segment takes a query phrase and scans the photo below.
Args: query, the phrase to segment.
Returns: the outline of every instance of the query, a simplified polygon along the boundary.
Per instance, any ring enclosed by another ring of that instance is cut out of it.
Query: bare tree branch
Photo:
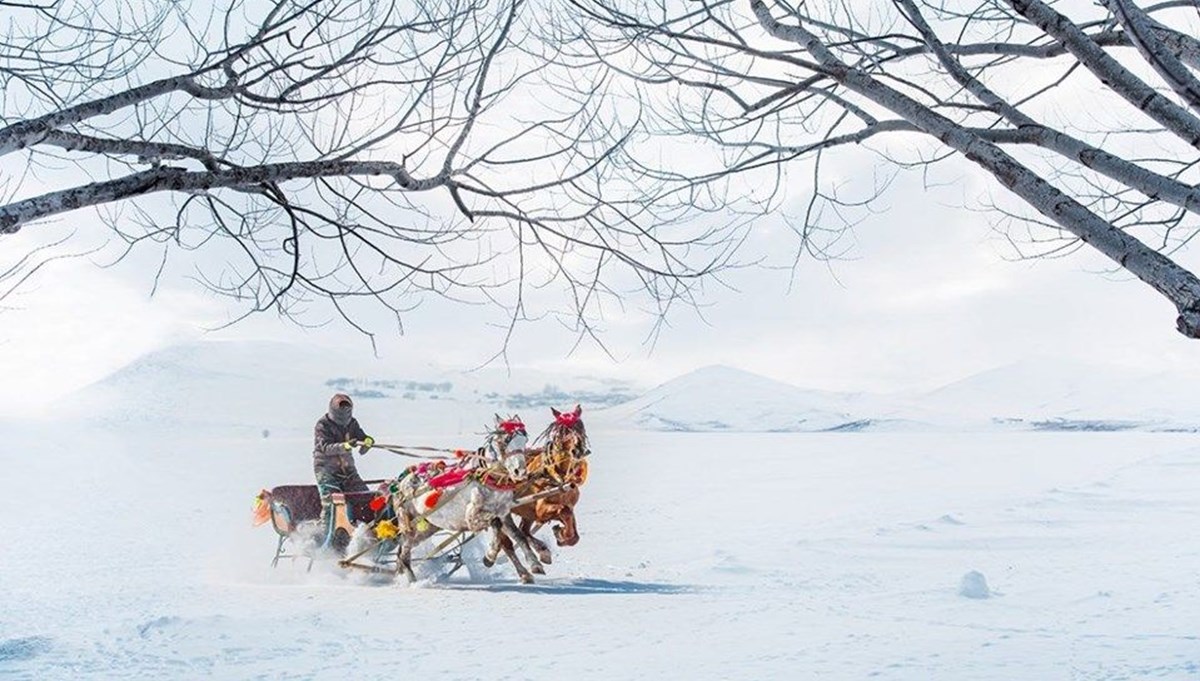
[[[1180,97],[1195,110],[1200,111],[1200,80],[1196,79],[1156,33],[1153,21],[1147,13],[1128,0],[1106,0],[1106,4],[1129,35],[1142,56]]]
[[[581,14],[557,32],[581,67],[602,69],[626,79],[664,145],[693,143],[711,156],[638,160],[632,168],[645,179],[650,201],[675,208],[784,217],[801,238],[801,252],[833,258],[840,235],[869,213],[887,185],[878,182],[861,197],[846,196],[821,178],[826,156],[834,150],[864,146],[887,167],[927,172],[947,158],[966,158],[1035,214],[995,203],[984,210],[1050,258],[1089,245],[1166,296],[1178,310],[1177,328],[1187,336],[1200,337],[1200,280],[1170,257],[1200,232],[1199,119],[1117,59],[1159,59],[1155,72],[1187,102],[1194,78],[1187,67],[1200,65],[1200,45],[1179,17],[1197,4],[1186,0],[1136,6],[1132,0],[1104,0],[1132,7],[1120,22],[1102,9],[1077,23],[1037,0],[982,1],[966,5],[932,0],[893,0],[899,16],[876,4],[871,9],[839,0],[827,3],[757,0],[744,3],[721,0],[568,0]],[[1101,80],[1103,98],[1085,107],[1077,97],[1087,91],[1079,73],[1091,73]],[[793,164],[814,175],[811,191],[799,190],[784,175]],[[1118,124],[1089,131],[1083,120],[1111,116]],[[793,217],[784,212],[788,203],[802,205],[803,214]],[[1158,125],[1131,123],[1140,110]],[[1022,242],[1005,233],[1016,248]]]
[[[0,103],[0,157],[25,171],[0,183],[0,236],[23,230],[35,236],[51,218],[76,224],[80,233],[108,229],[123,246],[114,261],[139,248],[156,249],[155,289],[176,269],[193,266],[195,281],[234,302],[243,315],[272,309],[303,324],[322,307],[357,330],[366,304],[381,306],[397,319],[428,297],[501,306],[512,322],[555,315],[577,320],[580,338],[596,338],[593,320],[610,302],[641,299],[660,312],[691,299],[692,288],[730,264],[741,226],[687,225],[669,211],[642,203],[624,160],[638,115],[605,99],[606,77],[598,77],[588,94],[560,101],[537,98],[549,81],[573,75],[534,30],[548,15],[520,0],[450,0],[438,3],[395,3],[388,0],[282,0],[245,4],[237,0],[181,6],[131,5],[131,12],[97,21],[87,0],[64,0],[29,10],[0,33],[0,81],[11,85]]]
[[[1200,149],[1200,120],[1159,93],[1111,57],[1065,16],[1057,12],[1039,0],[1007,0],[1010,5],[1034,24],[1061,43],[1090,71],[1102,82],[1145,114],[1177,135],[1191,146]]]

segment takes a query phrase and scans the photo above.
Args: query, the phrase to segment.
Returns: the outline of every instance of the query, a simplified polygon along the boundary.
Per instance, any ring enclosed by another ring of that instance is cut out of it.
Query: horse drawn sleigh
[[[282,560],[308,559],[308,570],[320,556],[334,556],[341,568],[416,580],[415,561],[438,565],[436,573],[447,577],[466,565],[470,571],[493,566],[502,552],[509,559],[522,582],[530,584],[552,559],[548,546],[535,536],[544,525],[554,522],[553,533],[558,546],[573,546],[579,539],[573,511],[588,473],[586,434],[578,406],[570,412],[552,411],[555,419],[528,449],[521,445],[527,438],[524,424],[517,418],[497,418],[484,446],[474,451],[455,451],[453,457],[429,457],[404,469],[393,479],[367,481],[372,491],[331,494],[325,509],[315,485],[285,485],[260,491],[255,502],[255,524],[272,524],[278,539],[272,567]],[[466,548],[476,536],[491,531],[490,545],[478,566],[466,555]],[[414,457],[410,448],[374,445],[379,448]]]

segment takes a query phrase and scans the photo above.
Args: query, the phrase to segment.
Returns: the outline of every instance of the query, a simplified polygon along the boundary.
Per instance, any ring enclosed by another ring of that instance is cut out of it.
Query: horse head
[[[516,482],[523,482],[528,476],[527,458],[524,452],[518,451],[507,455],[501,459],[501,465],[509,478]]]
[[[576,458],[581,458],[587,454],[587,438],[585,426],[581,417],[582,411],[581,406],[577,404],[573,410],[564,412],[551,408],[554,420],[548,430],[548,447]]]
[[[504,459],[510,454],[523,452],[528,441],[528,436],[526,428],[519,416],[514,414],[505,419],[496,414],[494,427],[488,438],[488,444],[497,459]]]

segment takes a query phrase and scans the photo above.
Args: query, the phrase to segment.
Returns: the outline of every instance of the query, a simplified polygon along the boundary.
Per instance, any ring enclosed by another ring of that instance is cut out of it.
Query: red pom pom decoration
[[[442,495],[442,490],[439,489],[432,492],[425,498],[424,505],[429,509],[435,508]]]
[[[525,425],[520,421],[515,419],[512,419],[501,422],[498,426],[500,430],[507,434],[511,434],[516,432],[525,430]]]

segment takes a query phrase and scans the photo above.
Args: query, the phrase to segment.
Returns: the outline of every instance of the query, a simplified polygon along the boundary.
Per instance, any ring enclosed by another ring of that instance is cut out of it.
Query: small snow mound
[[[714,552],[714,560],[712,566],[713,571],[729,574],[748,574],[754,572],[753,568],[746,565],[735,555],[719,549]]]
[[[945,514],[940,517],[939,520],[941,523],[951,525],[964,525],[965,523],[957,518],[950,514]]]
[[[973,570],[964,574],[961,580],[959,590],[959,595],[966,598],[977,599],[986,599],[991,597],[992,592],[989,588],[984,575],[982,573]]]

